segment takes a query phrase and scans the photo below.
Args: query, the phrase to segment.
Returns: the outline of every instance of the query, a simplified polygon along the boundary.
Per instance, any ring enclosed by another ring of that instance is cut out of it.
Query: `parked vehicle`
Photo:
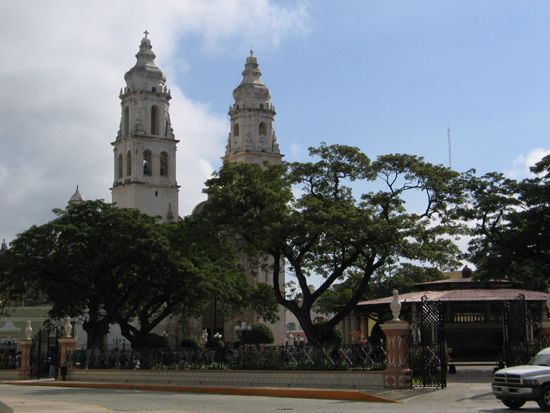
[[[492,389],[497,399],[501,400],[504,405],[512,409],[516,410],[522,407],[526,401],[536,401],[541,409],[545,411],[550,411],[550,347],[542,350],[526,365],[510,367],[498,370],[494,373],[492,385]]]

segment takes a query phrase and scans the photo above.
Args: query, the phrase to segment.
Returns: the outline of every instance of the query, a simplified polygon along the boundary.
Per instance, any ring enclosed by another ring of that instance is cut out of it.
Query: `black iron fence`
[[[77,350],[71,354],[72,367],[76,368],[91,369],[225,369],[302,370],[384,370],[386,363],[386,353],[382,345],[366,343],[347,346],[241,346],[237,348],[224,348],[171,351],[166,349],[158,350],[113,350],[109,351],[91,350]]]
[[[16,349],[0,349],[0,369],[4,370],[5,369],[14,369],[18,368],[18,364],[20,363],[19,357],[16,353]]]

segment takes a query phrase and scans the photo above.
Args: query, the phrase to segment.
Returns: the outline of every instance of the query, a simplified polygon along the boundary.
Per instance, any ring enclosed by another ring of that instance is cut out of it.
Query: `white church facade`
[[[120,125],[115,141],[111,143],[113,148],[114,179],[112,189],[112,202],[120,207],[135,208],[149,215],[158,217],[164,222],[171,222],[179,219],[178,201],[179,187],[176,178],[176,153],[178,141],[171,126],[169,104],[171,97],[164,75],[154,62],[155,55],[146,32],[136,56],[136,64],[125,75],[126,86],[120,91],[121,109]],[[271,102],[271,92],[261,80],[261,73],[257,59],[251,51],[246,60],[242,81],[233,91],[234,102],[229,108],[230,126],[225,153],[222,158],[223,162],[279,163],[282,159],[274,128],[275,107]],[[230,318],[225,317],[213,302],[212,308],[200,319],[183,321],[176,317],[167,320],[154,331],[158,333],[168,332],[171,344],[176,346],[178,340],[186,336],[199,337],[203,328],[211,333],[222,333],[227,341],[238,340],[237,325],[251,325],[261,322],[269,325],[273,332],[276,344],[282,344],[285,339],[285,320],[283,307],[278,310],[279,320],[274,323],[265,322],[251,310],[246,310]],[[273,283],[268,260],[253,260],[243,254],[239,259],[248,281],[253,285],[260,282]],[[112,342],[118,334],[118,328],[113,326],[108,342]],[[281,282],[284,289],[284,275]]]

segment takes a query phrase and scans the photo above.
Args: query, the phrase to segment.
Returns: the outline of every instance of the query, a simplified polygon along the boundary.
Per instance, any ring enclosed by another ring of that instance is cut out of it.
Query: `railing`
[[[160,350],[116,350],[110,351],[88,350],[76,350],[71,356],[73,368],[98,369],[223,369],[272,370],[381,370],[385,368],[386,356],[385,349],[380,345],[374,345],[368,344],[335,347],[329,346],[243,346],[231,349],[226,348],[171,351],[166,349]]]
[[[456,313],[451,315],[451,321],[454,323],[469,323],[492,322],[502,322],[502,314],[493,313],[489,314],[481,313]]]

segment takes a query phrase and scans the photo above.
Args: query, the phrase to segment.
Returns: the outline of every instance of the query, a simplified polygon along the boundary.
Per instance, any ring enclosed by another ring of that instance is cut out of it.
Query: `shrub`
[[[155,349],[166,348],[168,347],[167,338],[156,334],[147,334],[137,339],[134,346],[135,349]]]
[[[256,324],[249,330],[244,330],[241,335],[241,342],[245,344],[270,344],[274,342],[274,338],[271,329],[267,326],[263,324]]]
[[[184,337],[180,343],[180,348],[190,350],[194,350],[199,348],[199,346],[198,341],[191,337],[186,337],[185,339]]]

